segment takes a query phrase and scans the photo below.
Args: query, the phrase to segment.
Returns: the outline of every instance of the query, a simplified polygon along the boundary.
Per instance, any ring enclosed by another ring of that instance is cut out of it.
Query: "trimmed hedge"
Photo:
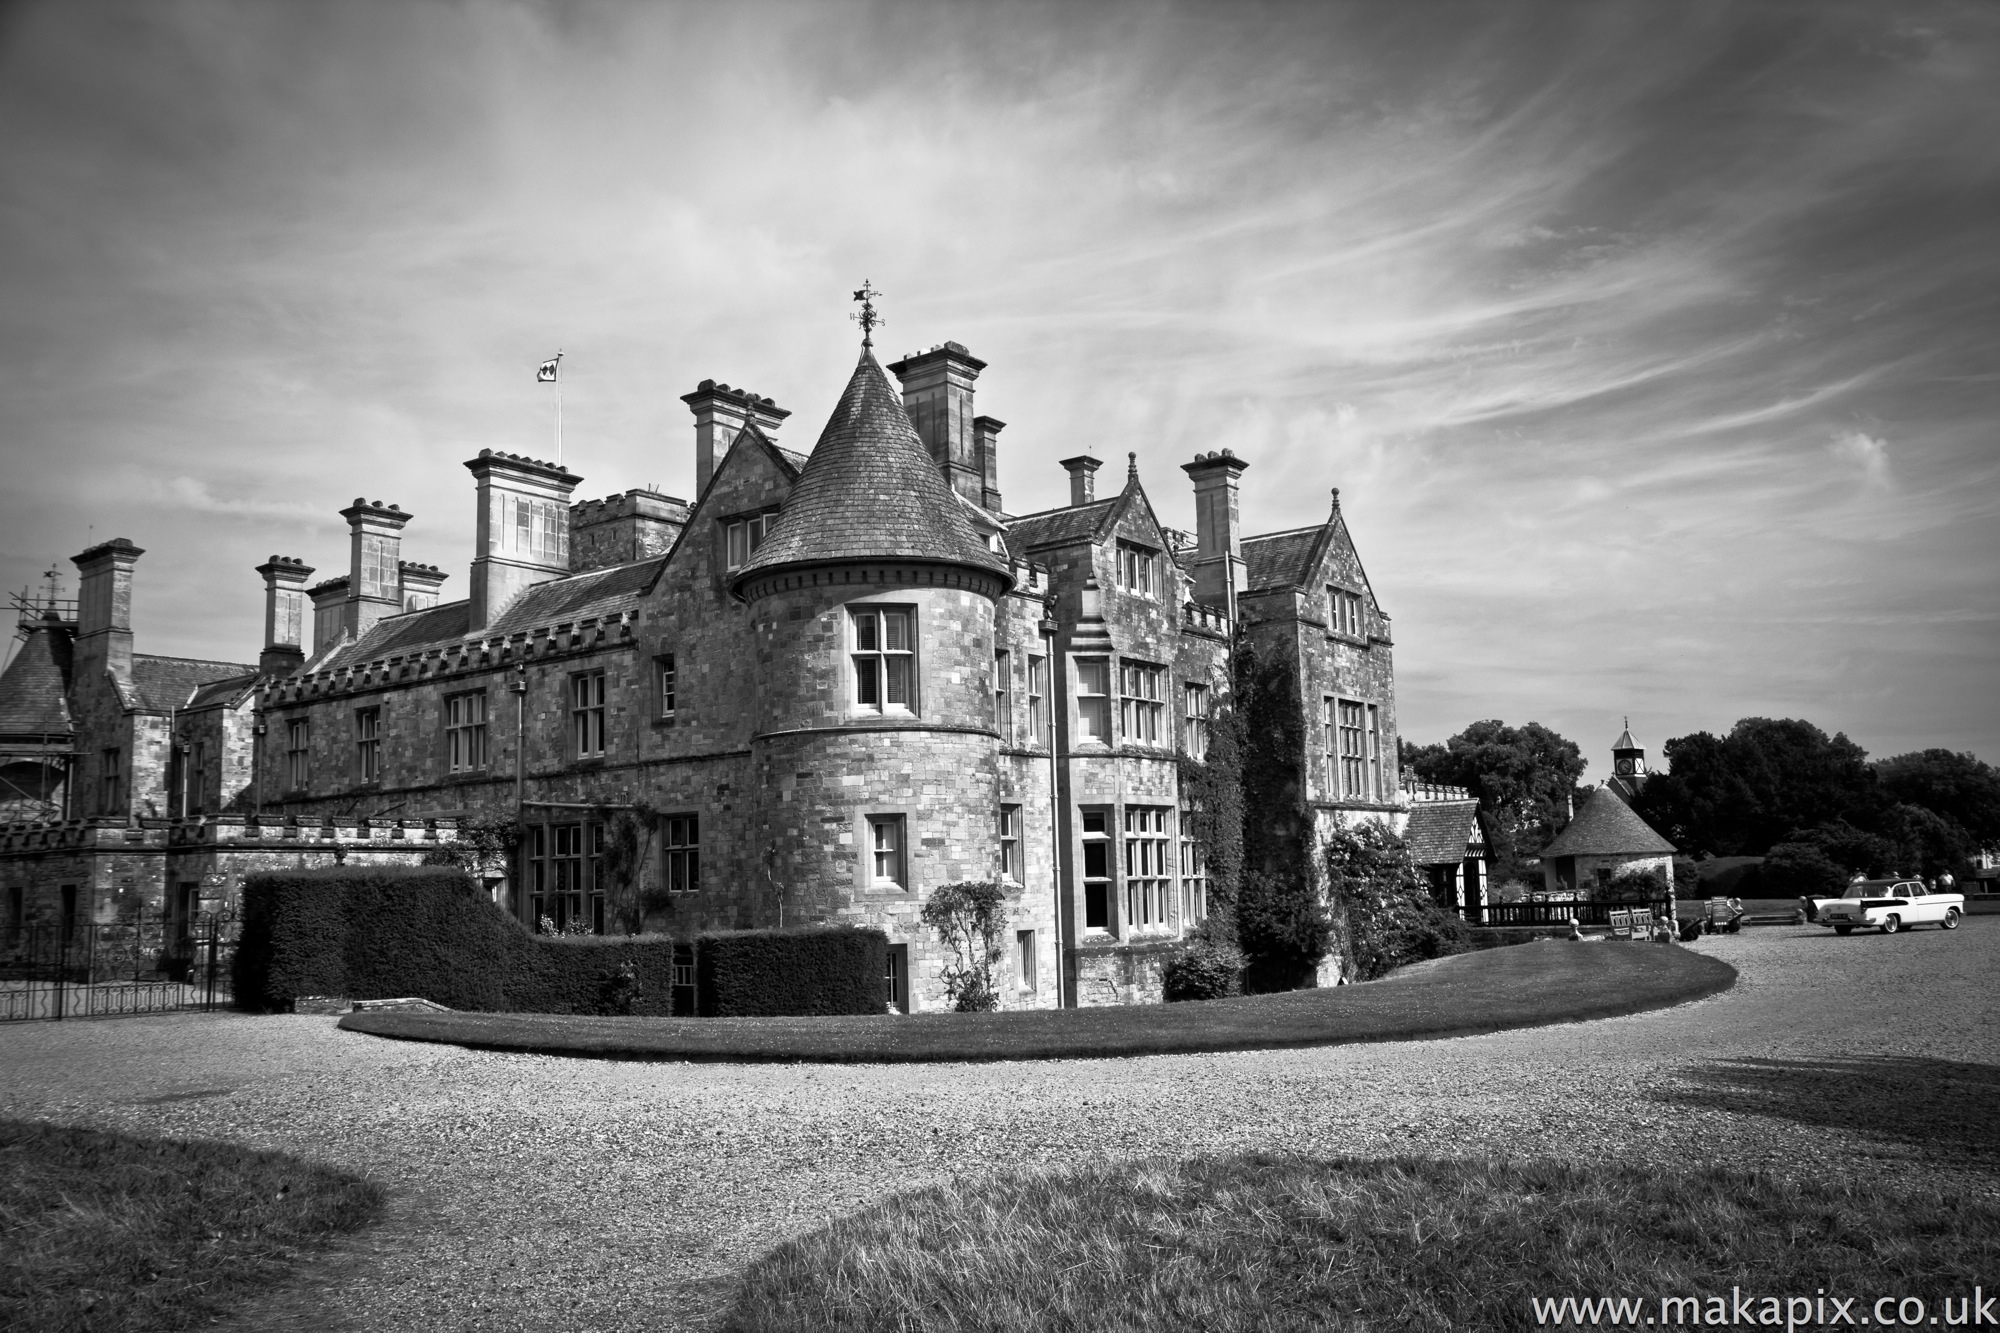
[[[696,1013],[716,1017],[881,1014],[886,1006],[887,936],[879,929],[840,926],[712,932],[699,937],[696,958]]]
[[[344,867],[254,875],[244,881],[244,926],[234,965],[236,1003],[245,1008],[287,1010],[300,996],[321,995],[364,999],[416,996],[459,1010],[602,1014],[617,1013],[670,1014],[673,940],[665,937],[538,937],[490,902],[481,887],[461,870],[435,866],[413,867]]]

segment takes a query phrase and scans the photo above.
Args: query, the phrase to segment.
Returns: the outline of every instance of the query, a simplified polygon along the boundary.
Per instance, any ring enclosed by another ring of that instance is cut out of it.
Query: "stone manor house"
[[[0,776],[10,818],[0,837],[7,928],[230,909],[241,877],[255,869],[419,857],[475,825],[519,818],[518,855],[488,863],[494,899],[524,922],[692,934],[708,929],[850,921],[883,927],[892,942],[892,997],[902,1008],[940,1006],[944,951],[917,913],[937,885],[999,876],[1009,887],[1007,1007],[1120,1003],[1157,997],[1161,951],[1203,919],[1204,868],[1186,829],[1177,755],[1203,755],[1209,716],[1229,697],[1229,653],[1239,634],[1294,668],[1311,723],[1299,768],[1321,825],[1373,816],[1403,828],[1391,632],[1335,502],[1319,525],[1245,536],[1237,485],[1248,464],[1225,450],[1185,462],[1198,519],[1191,536],[1161,526],[1131,457],[1121,483],[1099,496],[1097,457],[1068,457],[1069,504],[1037,514],[1007,513],[999,487],[1000,420],[975,412],[974,386],[986,364],[950,341],[882,367],[867,346],[810,454],[777,443],[787,413],[767,398],[706,379],[686,397],[696,437],[692,503],[644,488],[579,503],[579,476],[553,463],[485,449],[467,462],[478,528],[463,597],[444,601],[445,571],[403,558],[410,511],[361,498],[341,512],[351,531],[345,568],[324,582],[293,556],[262,564],[265,640],[254,662],[178,660],[135,653],[130,620],[141,548],[121,537],[78,554],[78,599],[24,603],[23,644],[0,682]],[[1431,880],[1448,897],[1477,896],[1470,803],[1425,823]],[[617,861],[618,811],[641,850]]]

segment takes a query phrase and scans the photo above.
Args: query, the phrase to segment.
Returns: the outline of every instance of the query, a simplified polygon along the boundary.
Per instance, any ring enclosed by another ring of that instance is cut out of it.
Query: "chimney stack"
[[[1198,602],[1225,610],[1232,621],[1237,617],[1236,598],[1244,586],[1239,510],[1239,477],[1248,465],[1226,448],[1218,453],[1198,454],[1193,462],[1182,466],[1194,484],[1196,507],[1196,552],[1190,568],[1194,583],[1194,597]]]
[[[997,473],[997,464],[989,464],[980,452],[983,443],[991,443],[992,435],[982,437],[975,422],[973,385],[986,363],[971,355],[962,344],[947,341],[922,353],[911,355],[886,367],[901,380],[905,408],[914,429],[954,490],[974,504],[985,505],[985,495]]]
[[[439,603],[441,583],[449,576],[434,565],[404,561],[399,564],[403,610],[410,611],[432,608]]]
[[[79,570],[78,617],[73,663],[78,680],[94,680],[107,670],[128,690],[132,683],[132,641],[131,618],[132,578],[136,560],[145,552],[122,536],[92,547],[71,559]]]
[[[275,675],[289,675],[296,671],[304,662],[305,581],[314,570],[295,557],[272,555],[266,563],[255,568],[265,581],[265,644],[259,656],[259,671]]]
[[[982,415],[973,419],[977,456],[979,460],[982,479],[982,494],[979,502],[989,511],[999,513],[1002,509],[1001,495],[997,481],[997,436],[1006,423],[992,417]]]
[[[316,656],[345,636],[347,623],[346,614],[350,581],[348,575],[342,574],[321,582],[309,589],[307,595],[313,607],[313,638],[312,653]]]
[[[378,620],[403,610],[400,571],[400,533],[412,516],[395,505],[356,497],[352,506],[339,512],[350,523],[350,563],[344,626],[352,640],[357,640]]]
[[[1094,502],[1094,473],[1102,464],[1101,460],[1088,455],[1080,455],[1060,461],[1060,465],[1069,473],[1071,489],[1070,506],[1078,506]]]
[[[475,556],[471,570],[469,629],[476,632],[489,626],[523,588],[569,574],[570,495],[583,478],[551,463],[483,448],[478,457],[464,463],[477,480]]]
[[[695,416],[696,450],[696,500],[704,493],[722,456],[726,454],[739,433],[749,424],[755,424],[768,437],[774,437],[781,424],[792,413],[778,407],[772,399],[705,378],[694,392],[681,397]]]

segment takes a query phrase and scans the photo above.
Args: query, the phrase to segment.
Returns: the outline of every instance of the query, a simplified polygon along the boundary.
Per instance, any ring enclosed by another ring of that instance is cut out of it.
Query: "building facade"
[[[1010,515],[1001,502],[997,421],[973,406],[983,362],[949,342],[883,367],[867,346],[812,450],[801,455],[775,442],[788,413],[754,393],[706,380],[683,399],[695,418],[694,500],[643,490],[577,502],[578,475],[549,462],[486,450],[468,461],[477,532],[464,596],[444,601],[442,569],[402,557],[411,514],[390,503],[354,500],[346,572],[310,587],[311,566],[279,556],[262,565],[266,639],[255,665],[134,658],[129,625],[136,546],[113,541],[76,557],[85,582],[74,617],[43,611],[0,687],[0,721],[27,736],[61,712],[69,735],[15,746],[43,773],[60,750],[61,781],[36,780],[56,816],[15,822],[0,840],[12,922],[127,910],[107,885],[121,874],[157,909],[192,883],[202,904],[226,906],[247,870],[361,857],[413,860],[471,827],[506,828],[519,853],[486,875],[495,900],[530,926],[667,933],[843,921],[882,927],[892,942],[891,994],[902,1008],[940,1007],[948,954],[917,918],[931,891],[953,881],[999,879],[1008,889],[1006,1007],[1125,1003],[1157,998],[1162,951],[1205,919],[1208,893],[1199,850],[1185,833],[1180,756],[1202,757],[1209,718],[1230,702],[1232,651],[1243,642],[1295,672],[1313,724],[1299,766],[1318,820],[1403,819],[1390,630],[1335,502],[1324,524],[1256,537],[1241,533],[1237,481],[1248,464],[1224,450],[1183,465],[1196,492],[1195,534],[1161,525],[1130,454],[1121,488],[1097,497],[1098,458],[1069,457],[1070,504],[1036,514]],[[76,857],[100,843],[125,869],[83,875]]]

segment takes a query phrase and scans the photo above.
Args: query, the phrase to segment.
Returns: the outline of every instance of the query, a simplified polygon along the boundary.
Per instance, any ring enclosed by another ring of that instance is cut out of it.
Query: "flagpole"
[[[562,385],[559,370],[559,363],[563,353],[559,350],[557,357],[556,398],[557,416],[557,463],[559,467],[563,465],[563,430]]]

